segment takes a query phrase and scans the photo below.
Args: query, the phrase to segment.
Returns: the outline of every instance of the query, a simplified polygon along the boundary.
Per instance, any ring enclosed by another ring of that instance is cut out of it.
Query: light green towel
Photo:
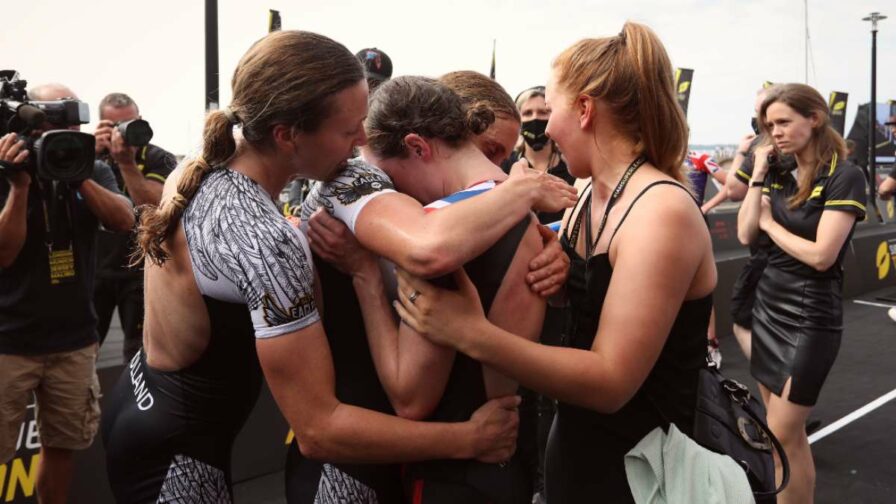
[[[626,475],[636,503],[641,504],[750,504],[755,503],[745,472],[733,458],[707,450],[682,433],[672,424],[667,435],[659,426],[642,439],[625,457]]]

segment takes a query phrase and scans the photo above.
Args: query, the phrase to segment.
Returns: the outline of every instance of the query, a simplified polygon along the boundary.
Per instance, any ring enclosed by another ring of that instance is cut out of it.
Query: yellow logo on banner
[[[879,280],[883,280],[887,275],[889,273],[891,257],[890,256],[888,243],[885,241],[879,244],[876,256],[876,263],[878,270],[878,276]]]
[[[286,446],[287,445],[291,444],[295,436],[294,435],[294,430],[290,429],[287,434],[285,442]]]
[[[690,81],[685,81],[680,84],[678,90],[679,94],[681,94],[685,93],[688,89],[690,85]]]
[[[676,68],[675,73],[675,82],[676,84],[679,82],[681,73],[681,69],[680,68]]]
[[[26,461],[21,457],[13,459],[6,464],[0,465],[0,498],[4,498],[4,502],[12,502],[20,497],[27,498],[33,496],[35,488],[37,469],[39,463],[40,455],[36,453],[31,456],[30,467],[26,465]],[[5,494],[1,492],[5,488]]]
[[[846,105],[845,101],[841,101],[834,104],[833,111],[838,112],[836,111],[841,111],[846,108],[845,107]]]

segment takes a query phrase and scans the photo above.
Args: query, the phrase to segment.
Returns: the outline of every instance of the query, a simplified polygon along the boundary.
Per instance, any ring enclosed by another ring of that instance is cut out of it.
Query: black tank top
[[[558,403],[558,410],[549,440],[546,462],[546,487],[548,500],[554,504],[586,502],[599,498],[606,502],[632,502],[632,497],[624,471],[624,455],[657,426],[667,427],[671,421],[688,436],[692,433],[698,371],[705,366],[707,328],[712,304],[711,294],[702,298],[683,302],[657,361],[642,385],[629,402],[614,414],[604,414],[562,402]],[[563,338],[564,346],[591,351],[596,334],[600,316],[613,271],[607,252],[585,259],[579,255],[575,248],[582,219],[590,226],[590,190],[570,237],[567,226],[560,241],[571,261],[569,276],[566,287],[569,303]],[[610,242],[640,197],[653,186],[663,184],[679,185],[665,180],[649,185],[637,195],[621,219]]]

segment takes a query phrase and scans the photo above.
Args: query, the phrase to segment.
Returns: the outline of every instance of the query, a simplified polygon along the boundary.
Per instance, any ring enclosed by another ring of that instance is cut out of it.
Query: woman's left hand
[[[769,227],[774,223],[774,220],[772,214],[770,199],[769,197],[763,195],[761,199],[761,203],[759,221],[759,228],[763,231],[768,231]]]
[[[463,269],[456,271],[453,276],[458,287],[457,291],[439,288],[426,281],[403,270],[397,269],[399,300],[392,303],[403,322],[436,344],[457,348],[465,338],[477,332],[474,328],[479,323],[486,321],[477,290]]]
[[[373,268],[378,268],[376,256],[363,247],[343,222],[331,216],[324,209],[319,209],[309,218],[307,234],[312,251],[319,257],[330,263],[339,270],[348,275],[355,275]]]
[[[543,240],[544,248],[537,256],[532,259],[529,265],[530,272],[526,275],[526,281],[532,291],[543,298],[547,298],[559,292],[565,283],[568,276],[570,262],[569,258],[563,250],[556,234],[548,226],[538,225],[537,228]]]

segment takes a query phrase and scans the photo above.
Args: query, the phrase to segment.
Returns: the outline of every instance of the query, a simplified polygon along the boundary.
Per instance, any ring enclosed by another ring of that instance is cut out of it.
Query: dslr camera
[[[44,179],[65,182],[79,182],[87,179],[92,175],[95,158],[95,138],[91,134],[65,129],[69,127],[89,123],[89,110],[86,103],[75,99],[67,99],[52,101],[41,101],[29,100],[26,91],[27,81],[21,79],[15,70],[1,70],[0,75],[0,136],[10,133],[16,133],[20,139],[25,140],[29,153],[28,160],[20,166],[0,162],[0,176],[8,171],[25,170]],[[44,130],[45,123],[59,129]]]
[[[153,136],[153,131],[148,122],[142,119],[134,119],[132,120],[116,123],[115,126],[127,144],[133,147],[143,147],[148,145]]]

